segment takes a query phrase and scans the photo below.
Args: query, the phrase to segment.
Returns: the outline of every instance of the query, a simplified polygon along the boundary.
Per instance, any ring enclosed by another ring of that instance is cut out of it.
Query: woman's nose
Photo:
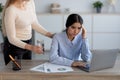
[[[74,32],[77,33],[80,31],[77,29],[76,28]]]

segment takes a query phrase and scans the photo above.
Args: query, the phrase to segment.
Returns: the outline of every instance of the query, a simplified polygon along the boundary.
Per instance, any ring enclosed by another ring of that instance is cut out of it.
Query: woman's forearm
[[[29,44],[26,44],[25,47],[25,49],[32,51],[33,50],[33,46]]]

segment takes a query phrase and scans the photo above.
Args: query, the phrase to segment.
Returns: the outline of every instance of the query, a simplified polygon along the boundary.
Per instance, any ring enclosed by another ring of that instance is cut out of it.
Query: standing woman
[[[35,11],[34,1],[32,0],[7,0],[3,11],[3,17],[2,15],[3,19],[2,19],[3,24],[2,29],[4,37],[4,51],[3,49],[5,62],[6,66],[8,64],[10,60],[9,55],[10,54],[14,57],[16,56],[21,59],[25,54],[29,54],[28,55],[26,59],[31,59],[31,51],[35,52],[33,53],[37,53],[39,54],[43,53],[43,48],[38,46],[32,45],[31,43],[32,33],[32,29],[33,29],[41,34],[46,36],[52,38],[53,35],[45,29],[38,23]]]

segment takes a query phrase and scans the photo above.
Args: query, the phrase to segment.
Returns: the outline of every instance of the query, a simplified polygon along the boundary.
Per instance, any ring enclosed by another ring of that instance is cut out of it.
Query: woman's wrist
[[[32,51],[33,50],[33,46],[29,44],[26,44],[25,47],[25,49]]]
[[[85,39],[86,39],[86,34],[82,34],[82,38]]]

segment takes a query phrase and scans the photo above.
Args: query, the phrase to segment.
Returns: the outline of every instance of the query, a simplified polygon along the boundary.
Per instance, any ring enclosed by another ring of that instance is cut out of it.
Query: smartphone
[[[12,61],[17,67],[21,69],[21,67],[14,58],[10,55],[9,56]]]

